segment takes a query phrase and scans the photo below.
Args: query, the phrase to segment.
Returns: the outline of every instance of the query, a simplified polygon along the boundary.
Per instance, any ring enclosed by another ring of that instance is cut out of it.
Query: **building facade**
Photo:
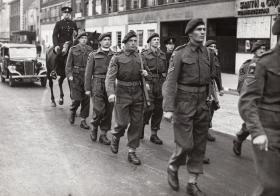
[[[10,40],[10,5],[2,0],[0,0],[0,32],[0,42],[6,42]]]

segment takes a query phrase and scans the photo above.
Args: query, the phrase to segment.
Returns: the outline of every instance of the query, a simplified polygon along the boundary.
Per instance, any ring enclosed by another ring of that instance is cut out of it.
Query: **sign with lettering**
[[[253,16],[268,15],[272,15],[279,14],[280,12],[280,0],[236,0],[236,14],[241,17],[244,16]]]

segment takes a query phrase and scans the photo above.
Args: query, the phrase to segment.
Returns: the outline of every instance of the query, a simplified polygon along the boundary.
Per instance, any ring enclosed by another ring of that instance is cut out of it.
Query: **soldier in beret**
[[[201,196],[205,195],[198,187],[197,180],[199,175],[203,173],[203,161],[205,153],[207,140],[207,136],[209,125],[209,109],[206,102],[208,94],[207,88],[210,82],[210,64],[207,49],[203,44],[205,36],[205,24],[202,19],[193,19],[186,25],[185,33],[189,36],[190,42],[176,48],[171,58],[166,81],[163,88],[163,103],[164,117],[169,120],[173,120],[174,138],[175,138],[176,148],[169,161],[168,170],[168,182],[172,189],[176,191],[179,189],[178,171],[180,166],[187,164],[187,168],[189,173],[189,177],[187,187],[187,194],[194,196]]]
[[[247,130],[251,133],[252,140],[256,172],[258,176],[259,184],[255,191],[252,195],[257,196],[276,196],[280,195],[280,119],[280,90],[279,86],[280,82],[280,39],[273,49],[262,54],[258,61],[249,65],[245,80],[241,91],[241,95],[239,101],[239,112],[246,125]],[[280,34],[280,18],[277,18],[272,28],[272,34],[279,36]]]
[[[56,22],[53,32],[52,38],[53,38],[54,51],[58,54],[62,47],[65,42],[70,41],[72,42],[73,33],[76,33],[76,35],[78,31],[77,26],[75,22],[71,20],[71,16],[72,8],[70,7],[62,7],[61,10],[62,14],[62,18],[60,21]]]
[[[81,122],[80,127],[84,129],[90,129],[86,122],[86,119],[89,115],[90,101],[89,97],[85,93],[84,87],[85,75],[85,71],[88,57],[92,49],[90,46],[86,45],[87,41],[87,34],[84,32],[78,35],[76,39],[80,43],[70,48],[66,63],[65,72],[70,84],[70,90],[72,102],[70,109],[71,112],[69,122],[74,125],[76,112],[79,106],[81,105],[81,114],[80,112]]]
[[[164,42],[166,49],[166,54],[167,68],[167,70],[169,66],[169,62],[172,54],[175,48],[175,42],[176,42],[175,38],[168,37],[170,38],[167,38]]]
[[[160,128],[160,125],[163,114],[162,103],[163,99],[162,94],[162,86],[166,76],[167,70],[167,65],[165,53],[159,49],[160,42],[160,38],[158,33],[154,33],[150,35],[147,41],[149,48],[145,51],[143,53],[144,58],[147,63],[148,68],[151,74],[151,78],[148,82],[150,88],[149,91],[149,97],[151,102],[151,106],[145,108],[144,117],[144,122],[142,134],[141,138],[144,138],[144,133],[145,125],[150,123],[149,122],[151,118],[151,133],[150,140],[152,143],[161,145],[164,142],[158,137],[157,133]]]
[[[106,145],[110,145],[110,141],[107,137],[107,133],[111,128],[112,112],[113,108],[113,104],[108,102],[108,98],[105,87],[105,82],[106,74],[108,69],[109,63],[113,55],[113,51],[110,49],[111,43],[111,33],[104,33],[99,36],[98,40],[100,44],[100,46],[97,51],[92,52],[89,56],[87,63],[85,75],[85,90],[87,95],[92,95],[93,111],[91,136],[90,134],[91,140],[95,142],[97,140],[98,126],[101,132],[99,138],[99,142]]]
[[[139,146],[140,142],[140,135],[142,130],[143,122],[144,98],[141,80],[141,74],[146,77],[148,76],[148,71],[141,69],[141,62],[143,62],[145,68],[146,66],[145,59],[138,53],[137,42],[137,35],[133,30],[127,33],[122,41],[124,44],[124,49],[118,54],[114,56],[111,60],[106,77],[105,84],[109,102],[115,102],[115,119],[116,125],[112,131],[111,150],[114,153],[118,153],[119,143],[120,139],[124,134],[128,126],[127,136],[128,140],[128,161],[135,165],[139,165],[142,163],[136,154],[136,150]]]
[[[239,73],[237,90],[240,96],[241,93],[241,90],[244,83],[245,77],[246,79],[246,74],[250,65],[257,62],[265,51],[266,49],[266,43],[263,41],[259,40],[253,44],[251,51],[254,55],[253,58],[248,60],[243,63],[239,70]],[[236,134],[236,137],[233,142],[233,151],[237,156],[241,156],[242,144],[250,134],[246,127],[246,124],[244,123],[243,122],[241,130]]]

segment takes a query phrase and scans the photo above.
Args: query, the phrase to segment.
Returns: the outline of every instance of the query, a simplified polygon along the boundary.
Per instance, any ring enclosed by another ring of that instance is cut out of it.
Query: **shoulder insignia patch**
[[[173,52],[170,58],[170,62],[168,70],[168,73],[172,72],[173,70],[174,72],[175,66],[173,62],[173,58],[175,54],[175,52]]]
[[[256,67],[256,63],[253,63],[249,65],[248,72],[247,71],[248,76],[256,74],[255,73]]]

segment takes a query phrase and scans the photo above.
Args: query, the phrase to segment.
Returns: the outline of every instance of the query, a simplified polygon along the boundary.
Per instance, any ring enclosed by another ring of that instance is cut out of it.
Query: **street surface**
[[[167,182],[166,167],[170,156],[175,146],[173,140],[173,132],[169,123],[164,121],[159,136],[164,140],[164,145],[160,146],[149,143],[149,128],[146,128],[145,138],[141,143],[138,154],[143,164],[139,166],[133,166],[127,162],[126,136],[121,139],[119,155],[112,154],[109,147],[96,143],[92,143],[89,137],[89,131],[80,129],[79,125],[80,121],[78,117],[74,126],[70,125],[68,121],[70,99],[68,87],[64,81],[65,97],[65,105],[54,108],[50,107],[50,93],[48,88],[43,88],[38,84],[21,84],[12,89],[7,83],[0,83],[0,120],[1,124],[0,133],[0,195],[7,196],[111,196],[152,196],[156,195],[177,196],[186,195],[185,188],[187,181],[187,173],[185,167],[180,167],[180,188],[179,192],[172,191]],[[201,189],[205,191],[208,196],[249,196],[257,184],[252,159],[251,147],[249,141],[245,142],[241,158],[235,156],[232,151],[232,135],[239,130],[242,121],[238,115],[237,106],[237,96],[226,94],[221,99],[222,108],[215,114],[213,127],[217,132],[213,132],[218,141],[208,144],[207,155],[211,160],[211,165],[205,165],[205,175],[200,178]],[[57,80],[54,88],[57,101],[59,97]]]

